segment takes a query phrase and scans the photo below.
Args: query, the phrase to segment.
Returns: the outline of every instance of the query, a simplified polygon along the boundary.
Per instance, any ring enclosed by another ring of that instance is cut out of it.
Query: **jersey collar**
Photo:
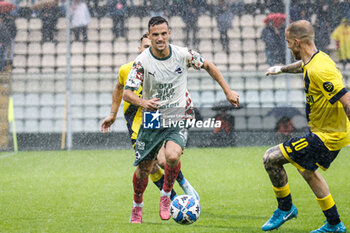
[[[160,60],[166,60],[171,57],[172,53],[172,48],[169,43],[169,51],[170,51],[168,56],[164,58],[160,58],[155,56],[152,51],[152,47],[149,48],[151,54],[155,59]]]
[[[316,55],[321,51],[317,50],[312,56],[308,62],[303,65],[304,66],[305,66],[311,62],[311,61],[315,56]]]

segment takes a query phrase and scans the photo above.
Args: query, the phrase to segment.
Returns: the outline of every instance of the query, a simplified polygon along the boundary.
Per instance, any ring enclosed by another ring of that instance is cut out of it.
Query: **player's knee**
[[[141,162],[138,167],[139,171],[141,176],[148,176],[148,175],[152,170],[154,166],[154,162],[152,161],[143,161],[145,162]]]
[[[180,159],[180,157],[181,153],[176,152],[178,151],[171,150],[173,151],[167,151],[166,154],[166,160],[167,164],[177,164]]]

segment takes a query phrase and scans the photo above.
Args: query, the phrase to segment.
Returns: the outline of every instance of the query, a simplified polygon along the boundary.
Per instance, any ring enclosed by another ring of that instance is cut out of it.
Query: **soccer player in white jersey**
[[[197,53],[189,49],[169,44],[169,40],[170,32],[168,22],[160,16],[156,16],[151,18],[148,24],[148,36],[151,40],[151,47],[147,49],[136,58],[128,77],[123,96],[124,100],[134,105],[141,106],[144,112],[149,111],[157,111],[165,112],[168,110],[181,110],[185,117],[189,117],[192,112],[193,103],[187,90],[187,80],[188,68],[192,67],[199,70],[203,67],[222,88],[228,101],[234,106],[238,106],[239,102],[238,92],[232,91],[215,65],[205,60]],[[133,179],[134,195],[134,199],[131,218],[133,223],[142,223],[142,217],[143,195],[148,183],[148,176],[156,160],[156,155],[158,151],[164,143],[166,161],[164,170],[165,174],[163,189],[161,190],[160,205],[160,218],[167,221],[170,217],[170,193],[181,166],[180,157],[187,141],[187,129],[179,127],[162,127],[158,129],[148,129],[142,124],[140,128],[135,147],[136,157],[134,164],[136,167]],[[133,91],[139,88],[139,86],[143,86],[143,99],[136,95]],[[157,117],[156,113],[152,116]]]

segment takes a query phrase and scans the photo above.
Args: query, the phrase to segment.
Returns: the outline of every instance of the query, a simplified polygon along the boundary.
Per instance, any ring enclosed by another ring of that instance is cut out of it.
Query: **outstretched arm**
[[[350,93],[348,92],[344,94],[339,100],[343,105],[345,112],[349,120],[350,120]]]
[[[118,81],[114,88],[112,98],[112,102],[110,115],[109,115],[105,118],[101,124],[101,131],[105,133],[110,129],[111,125],[115,122],[118,111],[122,98],[123,94],[124,86]]]
[[[160,99],[158,98],[153,99],[149,100],[146,100],[142,98],[141,98],[130,89],[125,89],[123,96],[124,101],[125,101],[133,105],[142,107],[143,108],[150,111],[154,111],[160,109],[157,107],[161,105],[157,102]]]
[[[302,65],[302,61],[298,61],[296,62],[288,65],[282,66],[273,66],[269,68],[265,74],[267,76],[272,75],[276,75],[282,73],[301,73],[303,72]]]
[[[218,82],[218,83],[222,88],[225,94],[227,99],[233,106],[238,107],[239,105],[239,97],[238,93],[230,89],[230,87],[229,87],[221,73],[213,63],[206,61],[204,61],[203,68],[209,73],[212,78]]]

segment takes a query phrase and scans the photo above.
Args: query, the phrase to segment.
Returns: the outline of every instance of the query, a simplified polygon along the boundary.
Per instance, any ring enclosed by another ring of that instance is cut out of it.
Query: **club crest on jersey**
[[[334,89],[334,85],[330,82],[324,82],[323,85],[324,89],[328,92],[332,92]]]
[[[183,73],[184,69],[183,67],[179,66],[177,66],[175,70],[176,73],[181,74]]]

